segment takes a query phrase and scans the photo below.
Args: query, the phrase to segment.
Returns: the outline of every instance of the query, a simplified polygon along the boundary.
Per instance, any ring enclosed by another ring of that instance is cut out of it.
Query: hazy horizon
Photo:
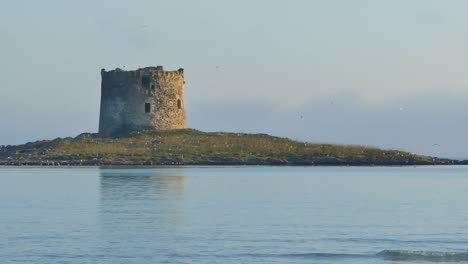
[[[133,70],[141,67],[161,65],[167,70],[185,69],[187,118],[189,127],[206,131],[223,131],[265,133],[306,141],[377,146],[442,157],[468,158],[468,144],[464,139],[468,131],[468,80],[466,73],[468,66],[468,19],[465,14],[468,2],[459,0],[447,1],[426,0],[404,1],[337,0],[315,1],[191,1],[83,1],[77,2],[53,1],[6,1],[0,11],[0,40],[3,44],[0,54],[0,113],[0,145],[25,143],[29,141],[59,137],[75,136],[83,132],[97,132],[99,116],[100,88],[100,68]]]

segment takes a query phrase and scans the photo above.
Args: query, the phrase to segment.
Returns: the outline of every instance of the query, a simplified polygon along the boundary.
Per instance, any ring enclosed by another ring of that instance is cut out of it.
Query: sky
[[[189,127],[206,131],[227,131],[271,134],[305,141],[376,146],[441,157],[468,158],[468,54],[468,1],[460,0],[293,0],[289,1],[255,0],[225,1],[221,0],[177,1],[138,0],[132,1],[2,0],[0,4],[0,145],[25,143],[34,140],[73,136],[86,132],[98,132],[100,89],[100,69],[122,68],[133,70],[141,67],[163,65],[166,70],[185,69],[187,118]]]

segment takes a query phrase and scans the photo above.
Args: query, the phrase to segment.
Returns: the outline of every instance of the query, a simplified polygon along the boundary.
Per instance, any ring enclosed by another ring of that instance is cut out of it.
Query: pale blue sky
[[[115,1],[39,1],[3,0],[0,7],[0,144],[15,144],[45,138],[73,136],[85,131],[96,132],[98,127],[101,68],[112,69],[119,67],[128,69],[161,64],[167,69],[185,68],[188,121],[190,127],[208,131],[217,130],[260,132],[317,142],[364,144],[448,157],[468,157],[468,144],[465,139],[468,131],[468,0],[400,0],[246,1]]]

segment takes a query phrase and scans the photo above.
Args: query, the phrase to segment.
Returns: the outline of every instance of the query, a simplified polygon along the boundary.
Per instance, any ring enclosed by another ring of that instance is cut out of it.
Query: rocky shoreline
[[[171,160],[147,161],[133,161],[127,162],[107,160],[66,160],[36,161],[32,160],[16,161],[0,161],[0,166],[24,166],[47,167],[84,167],[107,166],[152,166],[157,167],[166,166],[170,167],[175,166],[422,166],[445,165],[468,165],[468,161],[461,161],[446,159],[436,159],[432,162],[412,160],[358,159],[336,159],[332,158],[324,159],[315,158],[301,159],[296,158],[283,160],[248,160],[228,159],[224,158],[222,159],[200,162],[185,162],[177,159]]]

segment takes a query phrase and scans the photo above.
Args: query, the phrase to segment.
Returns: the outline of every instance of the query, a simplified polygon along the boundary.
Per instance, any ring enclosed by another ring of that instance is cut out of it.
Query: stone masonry
[[[186,118],[184,90],[185,85],[183,68],[176,71],[164,71],[162,66],[141,68],[135,71],[125,71],[119,68],[106,72],[103,68],[101,71],[102,80],[101,89],[101,98],[99,128],[100,135],[108,136],[140,130],[151,129],[165,130],[170,129],[179,129],[186,128]]]

